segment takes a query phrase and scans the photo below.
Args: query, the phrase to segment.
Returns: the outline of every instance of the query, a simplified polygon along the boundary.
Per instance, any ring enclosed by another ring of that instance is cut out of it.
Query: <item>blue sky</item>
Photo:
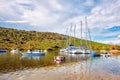
[[[80,22],[80,21],[84,21],[84,16],[87,16],[88,24],[88,28],[89,26],[91,33],[93,42],[94,41],[99,41],[97,42],[107,43],[116,44],[120,45],[120,5],[120,0],[0,0],[0,26],[5,27],[13,28],[18,29],[29,30],[44,31],[55,32],[59,33],[64,34],[67,27],[70,26],[71,23],[76,24],[77,28],[77,34],[79,34]]]

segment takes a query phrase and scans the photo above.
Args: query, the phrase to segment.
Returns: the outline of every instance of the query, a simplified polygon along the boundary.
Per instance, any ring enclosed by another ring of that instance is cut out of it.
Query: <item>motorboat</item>
[[[22,55],[25,56],[44,56],[45,54],[45,52],[41,52],[38,50],[33,51],[29,50],[27,52],[23,52]]]
[[[0,54],[3,54],[7,52],[7,50],[0,50]]]

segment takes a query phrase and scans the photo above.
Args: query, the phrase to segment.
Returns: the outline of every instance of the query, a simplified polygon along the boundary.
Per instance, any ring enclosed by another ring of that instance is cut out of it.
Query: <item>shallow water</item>
[[[4,74],[0,74],[0,80],[68,80],[66,79],[73,80],[96,80],[97,77],[97,80],[119,80],[120,78],[120,56],[103,57],[100,57],[92,58],[88,55],[85,56],[81,55],[68,55],[67,57],[67,61],[70,61],[71,59],[71,63],[55,64],[57,65],[53,66],[38,68],[31,69],[20,71],[12,72]]]

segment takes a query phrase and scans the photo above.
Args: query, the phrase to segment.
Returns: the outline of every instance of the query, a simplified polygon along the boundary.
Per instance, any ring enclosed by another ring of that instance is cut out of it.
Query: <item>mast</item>
[[[87,17],[85,15],[85,27],[86,39],[86,44],[88,48],[88,44],[87,35],[88,37],[87,31],[88,27],[87,26]]]
[[[81,26],[80,31],[81,32],[80,37],[81,38],[80,43],[82,46],[82,20],[80,23]]]
[[[74,26],[74,44],[75,46],[75,41],[76,33],[75,35],[76,27],[76,23]]]
[[[71,22],[70,31],[68,28],[69,32],[68,41],[68,45],[72,44],[71,43],[71,38],[72,28],[72,24]],[[68,46],[68,53],[70,53],[70,46]]]
[[[67,47],[69,43],[68,38],[69,40],[69,34],[67,37],[68,31],[68,27],[66,30],[66,45],[65,43],[66,47]]]
[[[90,31],[88,27],[88,32],[90,41],[89,44],[91,51],[92,49],[92,44],[90,32]]]
[[[87,21],[87,17],[85,17],[86,21],[86,28],[88,32],[88,34],[89,42],[87,39],[87,43],[89,43],[89,45],[88,45],[90,49],[92,49],[92,45],[91,38],[90,31],[88,27]]]
[[[72,41],[71,37],[72,35],[72,24],[71,22],[70,31],[70,37],[69,35],[70,39],[69,38],[69,43],[70,45]]]

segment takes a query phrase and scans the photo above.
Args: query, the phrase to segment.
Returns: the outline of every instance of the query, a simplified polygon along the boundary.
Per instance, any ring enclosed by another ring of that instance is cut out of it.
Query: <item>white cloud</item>
[[[63,10],[63,6],[60,4],[59,4],[58,0],[50,0],[49,2],[53,9],[54,8],[56,10]]]
[[[15,0],[16,3],[20,3],[23,4],[21,3],[26,4],[32,3],[32,0]]]
[[[84,16],[87,16],[88,20],[88,27],[92,30],[97,29],[95,32],[91,31],[93,37],[99,36],[102,37],[110,36],[114,36],[118,34],[118,32],[115,32],[103,33],[103,30],[114,26],[119,26],[120,24],[120,10],[119,12],[120,6],[120,0],[102,0],[98,2],[100,3],[93,1],[95,0],[88,0],[84,1],[84,0],[79,1],[75,0],[71,1],[59,0],[1,0],[0,3],[0,19],[1,20],[0,22],[4,21],[8,23],[28,23],[29,25],[33,25],[36,29],[37,30],[45,29],[47,31],[54,31],[60,33],[65,33],[65,30],[68,25],[69,27],[71,23],[77,24],[78,30],[79,30],[80,22],[81,20],[84,21]],[[77,32],[79,35],[79,31]]]
[[[119,23],[120,19],[120,16],[119,18],[120,10],[119,12],[120,6],[117,4],[120,3],[120,1],[118,0],[116,0],[113,2],[110,1],[106,3],[103,1],[103,3],[92,8],[91,12],[89,14],[88,16],[87,14],[88,18],[88,23],[90,28],[101,27],[101,28],[108,27],[112,27],[118,25],[120,25],[120,21]],[[81,16],[83,15],[78,15],[80,16],[77,16],[66,21],[65,24],[67,21],[68,24],[72,22],[80,21],[82,16],[83,19],[85,15]]]
[[[93,6],[95,2],[93,1],[95,0],[86,0],[84,4],[84,5],[89,6]]]
[[[111,44],[120,45],[120,40],[116,39],[112,40],[110,40],[98,41],[97,42],[108,44]]]
[[[30,22],[31,25],[42,26],[49,26],[55,23],[56,23],[57,19],[59,19],[59,16],[55,15],[57,14],[52,13],[47,9],[42,6],[38,6],[32,11],[28,10],[24,10],[24,15],[22,17],[23,19],[29,22]]]
[[[120,39],[120,35],[118,35],[119,40]]]
[[[17,22],[15,23],[22,22],[29,22],[30,25],[33,25],[37,27],[39,26],[40,28],[40,26],[43,27],[52,27],[59,22],[60,15],[56,13],[52,12],[52,9],[59,10],[57,9],[61,10],[62,8],[62,6],[56,1],[58,0],[47,1],[48,3],[51,7],[49,7],[46,3],[45,5],[43,0],[43,3],[41,0],[41,4],[39,1],[35,0],[15,0],[15,1],[13,0],[9,1],[9,4],[7,0],[4,1],[4,0],[1,1],[0,11],[1,19],[5,22],[10,22],[12,23]],[[32,10],[30,10],[26,8],[23,6],[24,5],[30,7],[33,5],[34,5],[34,9]],[[13,21],[16,20],[18,21]],[[24,4],[22,5],[20,4]]]
[[[9,23],[28,23],[28,21],[0,21],[0,22]]]
[[[119,10],[120,6],[117,4],[120,3],[119,0],[114,1],[116,2],[109,2],[111,1],[107,2],[107,6],[106,3],[101,4],[103,5],[96,6],[96,7],[92,9],[91,14],[93,14],[88,17],[90,18],[89,21],[91,25],[91,26],[96,27],[111,27],[109,26],[113,27],[112,26],[120,25],[119,20],[120,20],[119,16],[120,12]]]
[[[50,26],[51,23],[52,27],[54,24],[59,23],[59,20],[63,20],[65,19],[62,19],[66,17],[66,13],[64,16],[64,13],[60,13],[67,7],[68,7],[68,3],[66,7],[66,5],[61,4],[59,0],[54,0],[46,1],[40,0],[42,1],[34,0],[12,0],[8,2],[8,0],[2,0],[1,3],[0,10],[0,14],[2,17],[3,18],[11,19],[11,20],[15,18],[15,19],[22,20],[29,20],[27,21],[31,23],[29,24],[35,24],[39,26]],[[115,4],[111,4],[114,2],[109,1],[106,5],[106,1],[100,1],[103,3],[96,5],[98,6],[94,6],[88,16],[88,21],[90,28],[101,27],[108,27],[113,26],[120,25],[119,20],[120,22],[120,20],[119,16],[120,12],[119,10],[120,6],[118,5],[120,2],[119,0],[115,0],[114,3]],[[68,24],[72,22],[78,22],[82,19],[84,15],[80,15],[80,14],[74,17],[70,17],[62,24],[60,23],[61,25]],[[88,6],[91,5],[92,7],[95,3],[94,0],[88,0],[85,2],[81,3],[82,5],[85,4]],[[33,10],[29,10],[20,5],[21,4],[28,4],[32,6],[33,5],[35,6]],[[72,11],[72,10],[76,9],[72,4],[72,2],[69,2],[69,5],[73,6],[71,9],[69,8],[66,9],[66,12]],[[51,10],[62,11],[59,13],[60,12],[56,13]],[[79,7],[81,7],[81,5],[76,6]],[[75,14],[73,11],[73,16]],[[85,14],[86,15],[85,13],[81,13],[81,14]],[[6,13],[6,11],[8,12],[10,13]],[[79,13],[79,9],[76,10],[78,10]],[[69,13],[68,16],[70,15]]]

